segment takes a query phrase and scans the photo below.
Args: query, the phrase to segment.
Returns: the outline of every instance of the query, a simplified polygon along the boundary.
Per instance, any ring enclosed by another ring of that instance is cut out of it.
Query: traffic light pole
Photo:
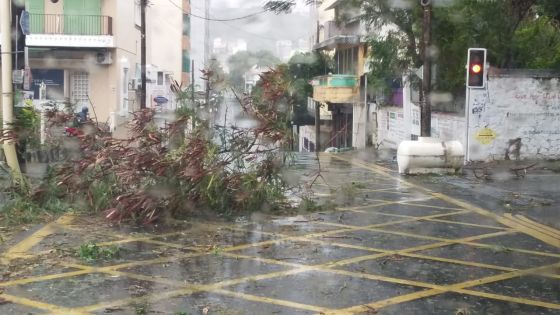
[[[431,59],[430,52],[432,36],[431,30],[432,24],[432,0],[419,0],[423,8],[423,32],[422,49],[423,67],[421,112],[421,137],[431,137],[431,79],[432,75],[431,70]]]

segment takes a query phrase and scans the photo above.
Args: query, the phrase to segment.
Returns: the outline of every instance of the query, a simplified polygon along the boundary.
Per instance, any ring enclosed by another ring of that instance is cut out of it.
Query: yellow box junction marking
[[[472,286],[500,281],[533,273],[550,276],[551,268],[557,268],[560,263],[547,266],[523,270],[472,262],[421,255],[414,252],[456,244],[464,244],[491,249],[492,245],[475,243],[477,240],[510,234],[519,231],[537,238],[544,237],[547,243],[557,241],[560,232],[521,216],[497,216],[488,211],[449,197],[409,183],[392,175],[391,171],[378,166],[357,165],[397,180],[401,186],[412,188],[429,194],[429,197],[395,201],[385,200],[378,204],[359,207],[346,208],[341,210],[365,213],[376,213],[371,211],[360,210],[392,204],[403,204],[418,207],[427,207],[448,210],[452,212],[419,217],[400,215],[393,215],[401,220],[366,226],[356,226],[324,222],[316,222],[320,224],[335,226],[340,229],[295,236],[270,232],[254,231],[258,233],[273,235],[280,238],[262,242],[223,247],[220,254],[229,257],[254,260],[259,262],[286,266],[294,269],[257,275],[222,281],[205,285],[189,284],[181,281],[120,271],[124,268],[162,263],[168,263],[178,259],[208,255],[207,251],[158,240],[163,235],[141,235],[132,237],[113,234],[124,239],[102,243],[106,245],[137,241],[150,243],[172,248],[199,250],[195,252],[143,261],[138,261],[99,268],[66,263],[60,265],[81,269],[77,271],[11,281],[0,284],[6,287],[15,285],[94,273],[125,277],[169,285],[177,288],[164,292],[159,292],[136,298],[129,298],[70,309],[4,294],[2,296],[15,303],[34,307],[53,312],[50,314],[87,314],[107,307],[122,306],[137,302],[154,301],[204,291],[255,302],[265,303],[311,311],[323,314],[355,314],[382,307],[414,300],[447,292],[451,292],[555,309],[560,309],[560,305],[515,297],[511,297],[469,290]],[[337,310],[299,303],[229,291],[225,287],[245,282],[269,279],[302,273],[310,271],[320,271],[347,276],[422,287],[426,290],[394,297],[386,300]],[[454,264],[499,270],[505,273],[448,286],[444,286],[416,281],[334,269],[336,267],[371,259],[387,257],[392,255],[401,255],[407,257],[446,262]],[[233,252],[248,248],[281,243],[287,241],[302,241],[325,245],[365,250],[371,254],[310,266],[259,257],[253,257]],[[324,241],[321,237],[360,230],[379,232],[435,241],[435,243],[397,250],[388,250]],[[450,239],[418,235],[390,230],[391,225],[406,222],[421,222],[429,221],[500,230],[496,232],[457,239]],[[493,218],[514,231],[503,228],[440,219],[440,217],[469,212],[473,212]],[[12,257],[19,258],[35,245],[53,232],[48,229],[38,231],[12,249]],[[460,208],[434,206],[414,203],[436,197]],[[560,258],[560,255],[519,249],[510,250],[530,254]],[[391,215],[390,213],[378,213],[382,215]],[[348,161],[356,165],[361,163]],[[379,183],[377,179],[371,182]]]

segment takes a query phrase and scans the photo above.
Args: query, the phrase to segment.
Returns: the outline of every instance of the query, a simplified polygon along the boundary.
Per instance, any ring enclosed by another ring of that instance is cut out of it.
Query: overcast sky
[[[274,54],[277,40],[291,40],[296,41],[300,39],[308,40],[312,29],[312,22],[309,17],[310,8],[304,5],[300,5],[290,14],[277,15],[272,13],[263,13],[251,18],[236,21],[220,22],[214,21],[210,23],[211,42],[218,37],[228,40],[243,39],[248,43],[248,50],[271,50]],[[243,16],[262,11],[265,0],[211,0],[210,17],[216,19],[225,19]],[[204,20],[193,16],[191,20],[191,43],[192,51],[191,56],[195,61],[195,65],[199,65],[203,59],[204,53]],[[191,0],[192,15],[204,16],[204,11],[206,0]],[[197,74],[200,68],[195,66]]]

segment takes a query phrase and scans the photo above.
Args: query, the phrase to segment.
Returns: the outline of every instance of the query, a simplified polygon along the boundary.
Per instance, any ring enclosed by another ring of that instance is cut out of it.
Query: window
[[[129,80],[129,69],[127,68],[123,68],[122,71],[123,71],[122,76],[122,93],[121,97],[122,99],[121,110],[121,114],[126,114],[128,111],[128,104],[129,84],[128,86]]]
[[[157,85],[159,86],[163,85],[163,82],[164,76],[162,71],[158,71],[157,74]]]
[[[183,35],[190,35],[191,24],[190,21],[190,17],[188,14],[184,14],[183,17]]]
[[[88,106],[89,102],[89,74],[86,72],[74,72],[71,77],[71,98],[72,102],[76,104],[76,108],[80,109],[84,106]]]
[[[191,64],[190,54],[189,54],[188,50],[183,50],[182,57],[182,72],[188,73],[190,72]]]

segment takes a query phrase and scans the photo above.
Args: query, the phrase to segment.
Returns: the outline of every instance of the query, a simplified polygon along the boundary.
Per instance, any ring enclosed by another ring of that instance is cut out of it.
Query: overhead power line
[[[268,11],[264,10],[250,14],[243,16],[232,18],[225,18],[221,19],[217,18],[208,18],[206,17],[193,14],[191,12],[187,12],[183,11],[183,8],[175,3],[171,0],[168,0],[172,5],[179,9],[184,13],[189,15],[193,17],[199,18],[204,20],[221,22],[232,21],[241,20],[256,16],[267,12]]]

